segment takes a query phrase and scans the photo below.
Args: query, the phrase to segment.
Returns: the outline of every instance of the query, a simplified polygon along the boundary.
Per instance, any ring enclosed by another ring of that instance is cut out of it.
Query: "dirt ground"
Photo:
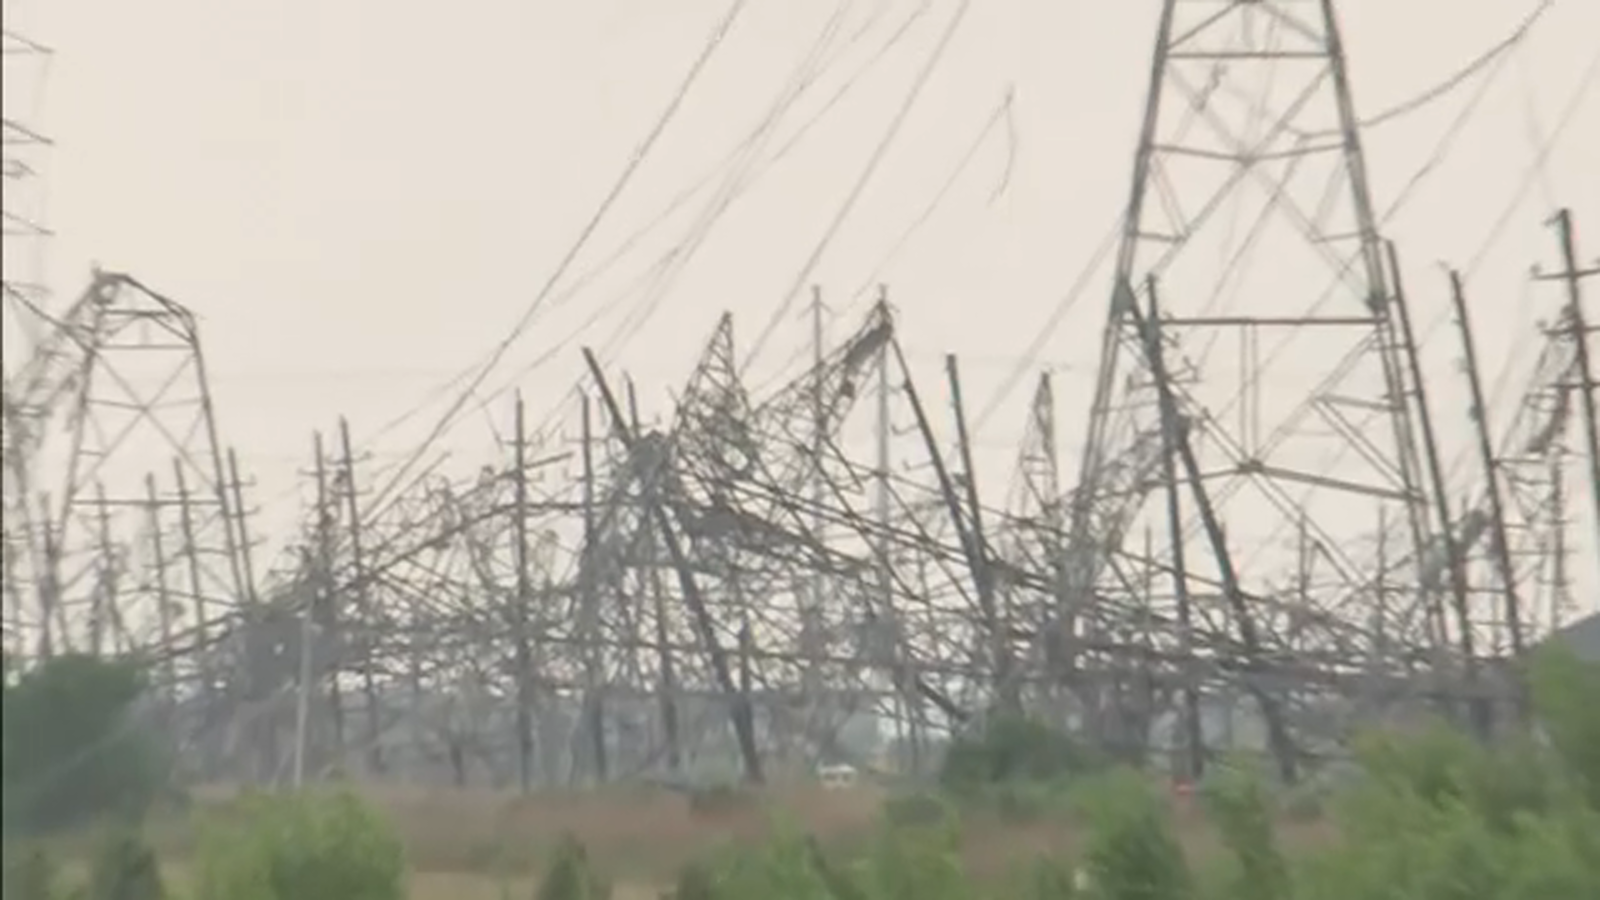
[[[731,844],[761,840],[776,816],[816,835],[825,844],[848,848],[874,828],[885,794],[871,787],[831,792],[808,786],[790,790],[775,789],[752,801],[710,810],[693,808],[687,795],[665,791],[614,789],[595,792],[553,792],[524,797],[511,793],[477,790],[370,787],[360,791],[393,825],[405,845],[414,871],[412,882],[416,899],[531,897],[534,874],[557,839],[566,832],[583,841],[597,865],[618,883],[618,900],[653,900],[682,863]],[[998,874],[1015,862],[1049,854],[1073,855],[1081,832],[1069,822],[1053,821],[1025,825],[968,820],[963,854],[974,875]],[[1191,857],[1204,858],[1219,848],[1197,809],[1177,809],[1178,830]],[[183,881],[182,862],[189,844],[183,825],[176,825],[159,842],[175,885]],[[1279,837],[1290,847],[1324,840],[1327,829],[1315,824],[1284,823]],[[223,802],[231,791],[212,789],[195,792],[196,804],[202,808]]]

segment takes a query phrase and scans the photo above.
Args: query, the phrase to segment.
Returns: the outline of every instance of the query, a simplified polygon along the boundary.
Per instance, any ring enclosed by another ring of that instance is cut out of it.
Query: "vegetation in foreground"
[[[1202,805],[1226,851],[1214,859],[1188,860],[1175,834],[1169,803],[1142,775],[1085,757],[1060,738],[1025,723],[1004,723],[952,751],[941,794],[900,796],[887,803],[872,841],[851,854],[827,853],[813,836],[785,827],[762,846],[733,848],[686,866],[663,896],[684,900],[1450,900],[1584,900],[1600,896],[1600,707],[1600,669],[1559,655],[1540,658],[1529,675],[1543,740],[1521,739],[1487,747],[1442,727],[1421,735],[1374,737],[1359,749],[1360,776],[1321,800],[1337,836],[1324,847],[1291,851],[1277,845],[1273,826],[1287,800],[1244,765],[1219,767],[1200,789]],[[156,858],[133,824],[136,812],[162,792],[164,772],[124,729],[126,710],[113,703],[99,727],[86,714],[67,727],[21,716],[43,714],[39,696],[61,696],[27,679],[7,689],[5,701],[5,898],[19,900],[180,900],[163,882]],[[250,796],[204,825],[185,898],[200,900],[399,900],[407,894],[405,855],[387,824],[350,794]],[[960,810],[991,802],[1014,811],[1057,802],[1070,806],[1088,833],[1075,858],[1041,858],[994,884],[971,877],[959,864]],[[533,895],[538,900],[606,900],[613,891],[580,842],[566,839],[556,848]],[[86,876],[69,885],[34,837],[96,817],[119,822],[96,847]],[[81,662],[29,679],[65,678],[69,685],[126,685]],[[140,764],[93,753],[50,753],[52,739],[73,747],[118,746]],[[112,787],[99,802],[68,787],[76,779]],[[70,777],[49,780],[66,759]],[[13,691],[37,691],[15,705]]]

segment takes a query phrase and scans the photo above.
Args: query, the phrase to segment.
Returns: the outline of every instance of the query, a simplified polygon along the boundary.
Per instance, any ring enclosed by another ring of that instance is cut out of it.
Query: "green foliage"
[[[1084,792],[1085,813],[1091,829],[1085,862],[1093,894],[1099,900],[1186,900],[1193,896],[1193,880],[1162,800],[1139,773],[1121,769],[1100,780]]]
[[[693,789],[689,794],[689,805],[692,812],[698,815],[711,816],[732,813],[753,808],[757,805],[756,797],[752,792],[736,784],[716,784]]]
[[[828,860],[812,840],[787,832],[755,851],[684,871],[674,895],[682,900],[1070,900],[1547,900],[1600,896],[1600,807],[1593,792],[1600,781],[1600,687],[1595,670],[1558,657],[1536,661],[1530,679],[1545,743],[1512,735],[1489,747],[1443,725],[1410,735],[1369,737],[1358,745],[1356,778],[1327,782],[1311,792],[1303,786],[1276,797],[1268,779],[1245,764],[1220,767],[1200,787],[1207,818],[1227,853],[1195,874],[1178,842],[1166,799],[1147,777],[1129,770],[1100,771],[1101,761],[1050,730],[1022,720],[996,720],[983,734],[955,741],[945,761],[942,784],[963,801],[990,800],[1007,819],[1033,817],[1069,795],[1087,831],[1081,868],[1057,858],[1017,866],[998,894],[981,891],[961,872],[956,823],[949,807],[931,794],[907,794],[885,801],[882,828],[847,866]],[[1292,853],[1278,844],[1284,821],[1329,818],[1334,831],[1326,845]]]
[[[1278,832],[1294,792],[1276,798],[1268,781],[1244,765],[1219,767],[1200,788],[1209,821],[1227,853],[1195,874],[1179,843],[1166,797],[1147,776],[1127,769],[1104,770],[1098,757],[1034,722],[998,719],[981,735],[955,742],[945,763],[943,783],[963,799],[992,799],[1005,819],[1038,815],[1070,797],[1085,833],[1081,860],[1048,858],[1017,866],[998,893],[975,883],[961,865],[961,827],[951,807],[936,794],[910,793],[886,800],[878,830],[844,853],[825,853],[815,838],[779,824],[769,840],[684,866],[669,897],[679,900],[1377,900],[1562,900],[1600,896],[1600,792],[1600,669],[1560,657],[1543,657],[1529,669],[1541,738],[1507,738],[1490,747],[1441,725],[1415,735],[1368,738],[1357,749],[1359,778],[1309,794],[1330,811],[1332,836],[1325,846],[1293,852],[1279,846]],[[372,813],[347,794],[250,796],[203,827],[194,900],[393,900],[404,897],[402,852],[396,839]],[[154,855],[132,832],[116,832],[93,859],[83,900],[155,900],[163,895]],[[534,900],[605,900],[611,891],[578,841],[568,836],[558,844]],[[8,844],[5,871],[6,898],[64,900],[47,856]],[[690,805],[701,813],[749,808],[755,796],[734,786],[697,792]],[[7,785],[16,759],[7,734]]]
[[[351,795],[343,794],[255,795],[245,797],[231,815],[219,816],[204,829],[198,864],[198,900],[401,900],[405,895],[405,868],[401,844],[382,820]]]
[[[883,819],[890,827],[931,826],[945,821],[951,816],[947,804],[938,796],[924,790],[909,793],[893,795],[885,799],[883,806]]]
[[[855,900],[834,889],[848,883],[818,851],[815,842],[787,827],[779,827],[773,837],[758,848],[740,850],[726,855],[713,865],[711,896],[717,900],[742,900],[749,897],[768,897],[786,900]]]
[[[1042,858],[1018,869],[1011,878],[1005,897],[1009,900],[1072,900],[1080,896],[1075,868],[1062,859]]]
[[[701,860],[692,860],[679,870],[672,890],[663,896],[662,900],[717,900],[716,876],[710,865]]]
[[[9,900],[50,900],[60,896],[59,871],[54,859],[42,848],[35,846],[20,847],[8,846],[5,851],[3,878],[0,882],[0,895]]]
[[[1408,739],[1391,738],[1366,742],[1359,753],[1367,781],[1338,797],[1337,812],[1342,840],[1338,845],[1303,862],[1294,900],[1319,900],[1348,897],[1412,900],[1531,900],[1540,898],[1600,896],[1600,813],[1594,793],[1595,739],[1600,739],[1593,699],[1598,670],[1556,653],[1535,658],[1531,678],[1537,718],[1550,739],[1548,748],[1521,738],[1488,748],[1442,727]]]
[[[1528,678],[1540,725],[1548,736],[1551,747],[1583,792],[1592,808],[1600,811],[1600,701],[1600,665],[1583,662],[1568,652],[1548,651],[1534,658]]]
[[[128,818],[140,816],[166,787],[169,769],[153,733],[136,722],[132,710],[147,688],[142,666],[128,659],[107,660],[85,655],[66,655],[49,659],[5,686],[3,707],[3,770],[3,823],[6,834],[37,833],[70,828],[108,814]]]
[[[1011,715],[997,715],[980,731],[954,739],[947,750],[940,773],[940,783],[957,794],[970,795],[987,786],[1019,782],[1045,783],[1099,771],[1105,767],[1103,758],[1059,731],[1032,719]]]
[[[567,834],[562,836],[534,896],[535,900],[609,900],[612,888],[596,871],[590,863],[586,847],[574,836]]]
[[[964,873],[959,856],[959,832],[953,822],[942,822],[932,826],[888,827],[880,829],[870,853],[856,869],[862,896],[878,900],[966,900],[973,896],[973,890]]]
[[[1275,839],[1271,803],[1260,779],[1246,768],[1230,767],[1213,772],[1203,785],[1202,796],[1208,813],[1236,865],[1226,890],[1234,900],[1280,900],[1291,895],[1290,871]]]
[[[152,849],[138,832],[130,829],[117,829],[109,834],[99,845],[91,861],[86,900],[162,900],[167,896],[156,855]]]

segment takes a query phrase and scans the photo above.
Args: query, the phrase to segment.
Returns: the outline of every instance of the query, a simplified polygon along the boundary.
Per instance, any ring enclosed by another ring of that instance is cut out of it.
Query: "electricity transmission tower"
[[[1128,535],[1157,534],[1153,554],[1168,571],[1157,613],[1177,623],[1176,635],[1203,630],[1226,638],[1246,666],[1314,630],[1323,641],[1374,628],[1437,635],[1445,616],[1436,609],[1452,586],[1433,539],[1447,515],[1430,481],[1431,438],[1398,278],[1378,231],[1334,0],[1164,0],[1080,476],[1070,509],[1066,630],[1093,647],[1093,635],[1117,626],[1096,615],[1135,580],[1112,556]],[[1423,578],[1422,595],[1380,610],[1374,558]],[[1381,516],[1407,525],[1381,553],[1373,541]]]
[[[20,626],[22,596],[14,576],[28,544],[37,536],[27,533],[26,516],[15,516],[14,501],[27,492],[12,482],[18,432],[28,424],[19,420],[13,401],[11,379],[39,339],[49,295],[45,256],[50,232],[45,223],[45,183],[43,172],[50,144],[39,125],[51,51],[31,37],[22,19],[27,7],[19,2],[6,2],[0,34],[0,90],[4,93],[0,112],[0,178],[4,178],[0,199],[0,345],[0,359],[4,359],[5,385],[0,395],[0,432],[3,436],[5,520],[0,546],[0,577],[5,583],[5,633],[7,650],[18,655],[22,647]]]

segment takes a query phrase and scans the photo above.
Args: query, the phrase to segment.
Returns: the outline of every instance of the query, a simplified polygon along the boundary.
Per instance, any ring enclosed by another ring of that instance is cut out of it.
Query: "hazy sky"
[[[200,314],[222,429],[271,502],[310,460],[310,433],[348,415],[359,439],[420,400],[436,384],[482,357],[523,314],[657,117],[727,5],[727,0],[413,3],[360,0],[53,0],[23,0],[14,21],[55,49],[40,125],[58,142],[49,167],[52,285],[63,295],[80,289],[90,261],[133,273]],[[845,330],[861,316],[873,280],[889,282],[914,359],[934,384],[943,351],[962,353],[971,405],[984,408],[1092,256],[1124,205],[1157,10],[1157,0],[982,0],[976,1],[853,214],[813,274]],[[849,10],[817,82],[767,149],[769,157],[857,71],[861,79],[780,162],[758,162],[748,188],[661,297],[626,291],[696,224],[694,206],[582,289],[550,303],[487,386],[519,384],[539,420],[583,375],[578,346],[590,342],[635,374],[656,408],[682,379],[722,309],[734,311],[740,342],[748,348],[781,303],[957,7],[955,0],[752,0],[673,124],[570,273],[591,270],[681,191],[714,170],[763,116],[839,5]],[[1387,229],[1408,255],[1421,320],[1437,321],[1447,299],[1434,262],[1477,263],[1471,283],[1484,358],[1497,373],[1560,300],[1551,288],[1527,286],[1528,266],[1555,263],[1556,241],[1543,221],[1555,204],[1572,207],[1591,258],[1600,248],[1600,89],[1572,101],[1600,57],[1600,2],[1560,0],[1500,70],[1464,129]],[[1418,96],[1509,34],[1538,0],[1344,0],[1342,7],[1357,106],[1368,115]],[[1481,84],[1475,79],[1366,137],[1379,207],[1418,172]],[[1040,362],[1059,372],[1063,448],[1076,456],[1110,276],[1103,271],[1052,335]],[[987,466],[1009,465],[1023,421],[1030,377],[978,433]],[[795,356],[808,336],[797,307],[753,370],[756,384]],[[885,258],[988,125],[987,136],[935,211],[891,261]],[[1452,455],[1466,448],[1459,377],[1437,391]],[[481,413],[454,429],[447,444],[481,455],[491,442]],[[1446,374],[1461,353],[1446,327],[1428,343],[1429,369]],[[414,426],[368,446],[379,459],[402,452],[417,440]],[[1563,136],[1537,168],[1537,153],[1565,112]],[[577,330],[584,337],[513,379]],[[487,407],[504,424],[508,398]],[[874,58],[901,25],[905,37]]]

